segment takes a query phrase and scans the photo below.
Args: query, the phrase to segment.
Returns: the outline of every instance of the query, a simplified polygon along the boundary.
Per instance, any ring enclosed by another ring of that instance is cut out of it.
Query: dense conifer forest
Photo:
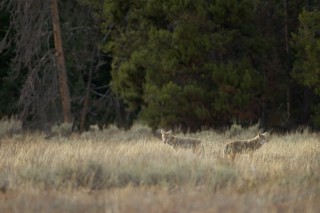
[[[83,131],[95,123],[101,128],[113,123],[122,129],[129,129],[134,122],[142,122],[153,129],[162,128],[170,128],[193,132],[206,129],[224,129],[235,123],[247,126],[258,123],[262,128],[285,131],[307,126],[315,130],[320,129],[320,2],[315,0],[171,0],[164,1],[148,0],[33,0],[27,1],[4,0],[0,4],[0,117],[19,116],[25,129],[45,129],[54,124],[72,121],[76,130]]]

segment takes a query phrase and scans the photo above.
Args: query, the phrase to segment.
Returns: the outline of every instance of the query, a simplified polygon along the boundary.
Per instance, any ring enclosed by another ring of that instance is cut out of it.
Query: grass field
[[[257,132],[256,128],[231,130],[223,133],[211,131],[203,131],[196,134],[188,135],[202,140],[205,148],[204,156],[198,158],[189,150],[174,151],[151,133],[150,129],[136,124],[131,131],[125,132],[112,127],[101,131],[93,131],[67,138],[58,135],[45,141],[44,133],[19,133],[18,121],[2,120],[0,124],[0,212],[108,212],[112,213],[123,212],[285,212],[320,212],[320,134],[308,132],[280,135],[272,134],[269,142],[256,152],[251,160],[248,155],[237,156],[233,164],[222,158],[221,153],[224,144],[230,140],[254,137]]]

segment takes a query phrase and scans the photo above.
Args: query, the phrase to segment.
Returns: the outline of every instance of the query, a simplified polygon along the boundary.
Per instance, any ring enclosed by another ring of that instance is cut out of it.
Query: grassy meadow
[[[237,156],[233,164],[222,157],[222,150],[225,143],[234,139],[246,139],[254,137],[259,130],[255,127],[245,129],[235,126],[225,132],[204,131],[186,136],[199,138],[203,141],[205,152],[203,156],[198,157],[188,150],[175,151],[161,141],[159,137],[154,136],[147,127],[136,125],[129,131],[125,132],[113,127],[101,131],[95,130],[78,135],[64,136],[60,134],[45,140],[45,133],[21,133],[21,123],[15,120],[3,119],[0,123],[0,212],[103,212],[117,213],[124,212],[270,212],[320,212],[320,134],[307,131],[280,135],[270,134],[270,141],[255,153],[252,160],[248,155]],[[64,132],[66,127],[60,126],[53,130],[59,133]]]

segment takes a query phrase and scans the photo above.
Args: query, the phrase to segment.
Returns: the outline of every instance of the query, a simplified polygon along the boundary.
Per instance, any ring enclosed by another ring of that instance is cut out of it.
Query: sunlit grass
[[[221,151],[225,143],[236,138],[241,139],[254,137],[257,132],[257,128],[231,130],[223,133],[211,131],[203,131],[189,136],[201,139],[204,143],[205,151],[204,156],[198,157],[188,150],[173,150],[152,134],[150,129],[137,124],[128,133],[112,127],[102,131],[93,131],[67,137],[59,135],[46,140],[43,133],[32,133],[5,134],[11,130],[5,129],[3,121],[0,125],[1,132],[0,139],[0,212],[11,211],[35,212],[37,208],[43,212],[53,211],[80,212],[224,212],[244,212],[251,211],[271,212],[292,211],[317,212],[320,206],[317,201],[320,197],[320,140],[318,134],[309,132],[270,136],[270,141],[255,153],[252,160],[246,155],[237,156],[234,163],[222,158]]]

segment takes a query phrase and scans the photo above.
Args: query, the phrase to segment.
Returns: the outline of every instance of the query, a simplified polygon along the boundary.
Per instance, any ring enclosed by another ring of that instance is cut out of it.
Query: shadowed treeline
[[[320,54],[319,41],[320,23],[319,1],[291,0],[274,1],[266,0],[218,0],[214,1],[200,0],[174,0],[162,1],[148,0],[122,1],[80,0],[61,1],[53,0],[2,0],[0,6],[0,118],[14,115],[19,117],[24,129],[39,129],[47,131],[53,126],[65,122],[73,121],[73,131],[82,132],[89,129],[91,125],[98,125],[100,129],[113,125],[123,129],[128,129],[136,122],[142,122],[154,131],[159,128],[179,130],[185,133],[211,129],[224,130],[235,124],[248,127],[257,123],[264,129],[282,132],[295,131],[299,128],[307,126],[313,130],[318,130],[320,126],[319,58]]]

